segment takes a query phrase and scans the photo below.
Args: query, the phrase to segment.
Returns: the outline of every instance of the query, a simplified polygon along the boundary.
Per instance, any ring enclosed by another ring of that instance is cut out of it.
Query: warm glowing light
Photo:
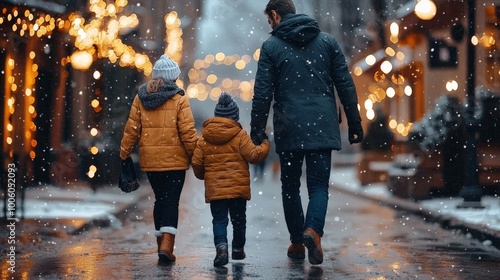
[[[362,67],[356,66],[353,71],[353,73],[357,76],[361,76],[363,72],[361,68]]]
[[[393,119],[389,121],[389,127],[392,127],[390,128],[395,129],[397,126],[398,125],[396,120]]]
[[[417,3],[414,10],[415,13],[420,19],[425,20],[430,20],[434,18],[436,14],[437,9],[435,3],[431,0],[421,0],[417,2]]]
[[[404,91],[405,95],[410,96],[412,95],[413,91],[411,87],[412,86],[407,85],[406,87],[405,85]]]
[[[458,83],[454,80],[450,81],[449,80],[446,84],[446,88],[449,92],[458,90]]]
[[[96,136],[98,134],[98,130],[96,128],[92,128],[90,131],[90,133],[92,136]]]
[[[375,116],[375,113],[373,109],[369,109],[368,111],[367,109],[366,116],[369,120],[373,120]]]
[[[391,47],[387,47],[386,49],[385,47],[385,52],[388,56],[392,56],[396,55],[396,51],[392,48]]]
[[[370,66],[375,64],[376,60],[375,56],[371,54],[369,55],[365,58],[365,62],[369,65],[370,65]]]
[[[214,62],[215,60],[215,56],[212,54],[208,54],[207,56],[206,54],[205,61],[205,62],[209,64]]]
[[[220,62],[224,60],[225,56],[225,54],[221,52],[220,52],[215,55],[215,59]]]
[[[94,155],[98,154],[99,151],[97,147],[95,146],[94,146],[90,148],[90,152]]]
[[[258,61],[260,57],[260,48],[256,50],[253,55],[254,60]]]
[[[400,124],[402,123],[398,124],[396,129],[398,133],[402,134],[405,130],[405,128],[404,124]]]
[[[101,78],[101,74],[100,72],[96,70],[95,72],[94,70],[93,77],[94,79],[99,80]]]
[[[247,81],[244,81],[240,83],[239,87],[241,91],[246,92],[250,92],[252,89],[252,87],[251,83]]]
[[[240,99],[246,102],[249,102],[252,98],[252,93],[250,92],[243,92],[242,94],[241,92]]]
[[[404,60],[405,56],[405,54],[403,52],[399,51],[398,53],[397,51],[396,57],[400,60]]]
[[[232,84],[232,80],[228,78],[225,78],[222,82],[222,86],[227,89],[231,88]]]
[[[71,65],[74,69],[81,70],[85,70],[89,69],[93,62],[93,59],[91,54],[86,51],[76,51],[70,56]]]
[[[479,40],[477,36],[474,35],[473,37],[472,35],[471,42],[473,45],[477,45],[479,44]]]
[[[99,105],[99,101],[97,99],[93,99],[91,102],[91,106],[94,108],[97,108]]]
[[[217,100],[221,94],[222,92],[223,91],[219,88],[213,88],[210,93],[210,98],[213,100]]]
[[[246,63],[242,60],[238,60],[235,64],[235,66],[238,70],[242,70],[246,67]]]
[[[217,76],[213,74],[211,74],[207,76],[207,79],[206,79],[209,84],[214,84],[217,80]]]
[[[385,61],[381,64],[380,69],[386,74],[387,74],[391,72],[393,67],[391,63],[392,62],[386,61]]]
[[[94,18],[88,22],[78,14],[69,14],[69,21],[50,19],[50,25],[40,27],[41,31],[44,28],[50,30],[54,29],[56,25],[60,28],[69,28],[69,35],[75,37],[75,46],[79,51],[88,52],[89,56],[95,54],[100,58],[108,58],[110,62],[114,63],[118,62],[120,66],[125,67],[126,66],[135,67],[146,75],[150,75],[152,70],[152,64],[146,55],[136,53],[132,47],[125,44],[120,39],[121,33],[125,30],[131,30],[140,24],[137,15],[133,13],[126,15],[118,15],[124,11],[128,1],[126,0],[118,0],[108,4],[107,1],[99,0],[90,0],[88,10],[94,14]],[[179,64],[181,58],[179,49],[182,48],[182,39],[177,37],[168,36],[166,53]],[[180,31],[180,20],[175,12],[171,12],[165,17],[169,19],[166,23],[173,25],[166,25],[167,34],[175,34],[177,36],[183,32]],[[87,63],[85,67],[73,63],[78,60],[71,59],[71,62],[75,69],[87,70],[93,62]]]
[[[366,110],[370,110],[373,109],[373,101],[371,99],[367,99],[364,103],[365,108]]]
[[[189,98],[196,98],[198,95],[198,91],[197,87],[196,87],[192,85],[190,85],[187,89],[187,93]]]
[[[394,88],[390,87],[388,87],[386,91],[386,93],[387,97],[392,98],[394,97],[396,93]]]
[[[399,34],[399,26],[396,22],[392,22],[390,25],[390,28],[391,36],[398,36]]]

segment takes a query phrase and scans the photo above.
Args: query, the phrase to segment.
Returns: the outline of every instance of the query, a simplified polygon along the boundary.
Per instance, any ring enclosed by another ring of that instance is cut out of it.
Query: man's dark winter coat
[[[263,137],[271,104],[274,97],[273,114],[273,119],[276,147],[276,151],[332,149],[341,150],[341,141],[338,115],[334,87],[346,112],[349,123],[361,122],[357,108],[357,97],[355,87],[340,46],[332,35],[320,31],[317,21],[304,14],[287,14],[272,32],[271,37],[264,42],[261,48],[253,96],[251,131],[252,138],[258,145]]]

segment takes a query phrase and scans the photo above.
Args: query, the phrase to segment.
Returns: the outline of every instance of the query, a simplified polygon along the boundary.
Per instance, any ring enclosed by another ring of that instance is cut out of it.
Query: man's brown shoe
[[[287,255],[289,258],[296,259],[305,259],[305,248],[303,244],[302,243],[298,243],[296,244],[292,243],[288,248]]]
[[[321,264],[323,261],[323,253],[321,245],[321,238],[315,231],[310,228],[307,228],[304,232],[304,243],[308,250],[308,258],[310,263],[314,265]]]

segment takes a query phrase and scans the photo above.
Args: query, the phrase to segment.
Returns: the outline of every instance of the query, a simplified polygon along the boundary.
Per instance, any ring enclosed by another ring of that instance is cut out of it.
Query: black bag
[[[140,187],[135,170],[133,161],[132,161],[131,157],[129,157],[124,160],[122,160],[120,173],[119,180],[119,187],[123,192],[128,193],[129,193],[136,190]]]

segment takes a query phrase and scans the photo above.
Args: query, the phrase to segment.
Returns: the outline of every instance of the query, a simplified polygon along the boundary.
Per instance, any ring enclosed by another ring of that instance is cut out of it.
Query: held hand
[[[259,145],[266,139],[268,139],[267,134],[266,136],[265,132],[257,133],[252,132],[251,134],[251,138],[253,142],[255,145]]]
[[[363,130],[360,122],[355,122],[357,123],[350,123],[348,124],[348,128],[349,140],[350,144],[358,143],[362,142],[363,138]]]

